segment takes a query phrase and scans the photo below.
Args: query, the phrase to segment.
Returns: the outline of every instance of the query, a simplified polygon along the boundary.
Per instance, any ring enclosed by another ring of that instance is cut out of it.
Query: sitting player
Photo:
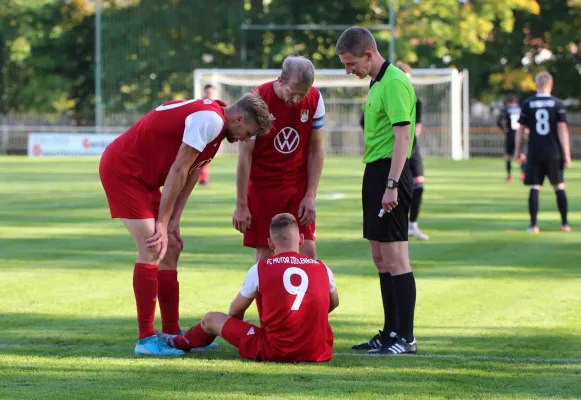
[[[239,349],[240,357],[260,361],[297,362],[324,362],[331,359],[333,347],[333,333],[328,321],[328,314],[338,306],[339,300],[332,272],[322,262],[299,254],[299,248],[303,244],[304,238],[293,215],[288,213],[275,215],[270,226],[270,237],[267,242],[275,255],[257,263],[248,271],[240,292],[231,303],[229,314],[217,312],[209,312],[203,317],[202,321],[181,335],[158,334],[169,346],[186,351],[194,348],[206,346],[214,341],[216,336],[220,336]],[[244,314],[255,298],[256,300],[261,328],[244,321]]]

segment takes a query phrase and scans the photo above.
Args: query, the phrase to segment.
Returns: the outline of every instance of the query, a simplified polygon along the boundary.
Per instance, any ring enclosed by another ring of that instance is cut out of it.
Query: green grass
[[[564,399],[581,398],[581,189],[581,168],[567,171],[571,234],[560,233],[554,195],[548,186],[541,195],[540,236],[528,236],[527,190],[520,183],[503,183],[503,161],[479,159],[461,162],[437,159],[426,159],[427,180],[421,226],[433,238],[428,242],[410,242],[410,252],[417,283],[416,333],[420,352],[416,357],[372,358],[350,350],[350,344],[369,338],[381,325],[379,284],[367,244],[361,237],[360,185],[363,166],[358,158],[327,158],[318,201],[317,235],[319,256],[334,270],[342,305],[329,317],[336,336],[335,358],[324,365],[290,365],[241,361],[234,348],[220,339],[218,351],[193,353],[177,359],[156,359],[133,356],[136,334],[135,307],[131,286],[134,245],[119,221],[110,219],[97,172],[98,159],[28,159],[15,157],[0,159],[0,399],[77,398],[121,399],[258,398],[335,399]],[[207,310],[226,311],[254,257],[251,251],[241,246],[241,236],[230,226],[234,200],[234,158],[223,157],[212,163],[212,186],[195,190],[185,213],[181,231],[187,244],[180,265],[182,326],[193,325]],[[334,193],[344,193],[344,199],[332,200]]]

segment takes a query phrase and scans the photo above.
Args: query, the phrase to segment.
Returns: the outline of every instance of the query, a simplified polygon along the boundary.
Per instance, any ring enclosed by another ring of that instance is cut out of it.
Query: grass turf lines
[[[342,305],[329,317],[336,337],[335,357],[330,363],[319,365],[257,363],[240,360],[234,348],[220,339],[218,351],[194,353],[170,360],[134,356],[136,334],[135,307],[131,284],[134,253],[133,242],[119,221],[111,221],[97,173],[97,158],[31,159],[4,156],[0,164],[0,399],[76,398],[149,399],[295,398],[300,399],[502,399],[581,398],[581,212],[581,168],[566,171],[572,233],[559,233],[559,219],[552,190],[546,185],[541,195],[539,222],[542,234],[535,236],[523,232],[528,225],[527,190],[519,182],[505,183],[503,160],[478,159],[462,162],[428,158],[426,162],[426,188],[420,226],[432,239],[427,242],[410,241],[410,251],[417,284],[416,334],[419,347],[418,356],[372,358],[351,350],[349,345],[370,338],[380,328],[382,316],[378,279],[367,244],[361,237],[360,183],[363,167],[359,158],[327,157],[318,199],[317,233],[319,257],[334,271]],[[183,329],[197,322],[207,310],[226,311],[254,257],[251,251],[241,246],[241,237],[231,225],[235,188],[235,158],[221,157],[211,164],[211,186],[195,188],[181,224],[186,249],[180,260],[181,320]],[[255,306],[249,316],[256,322]]]

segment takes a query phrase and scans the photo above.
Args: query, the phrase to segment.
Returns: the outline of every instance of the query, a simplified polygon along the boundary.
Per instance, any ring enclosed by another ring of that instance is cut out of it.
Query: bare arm
[[[395,138],[395,144],[393,149],[391,165],[388,177],[396,181],[399,181],[402,172],[406,161],[410,140],[410,125],[409,124],[402,126],[393,126],[393,130]]]
[[[335,290],[332,292],[330,292],[330,303],[329,314],[339,306],[339,298],[338,293],[336,287]]]
[[[306,196],[312,199],[315,199],[323,167],[324,157],[324,134],[323,129],[317,129],[312,131],[309,147],[309,151],[307,164],[308,176],[308,184]]]
[[[570,141],[569,133],[567,125],[565,122],[559,122],[557,126],[558,130],[558,135],[561,145],[565,162],[565,167],[568,168],[571,164]]]
[[[421,136],[422,132],[422,123],[416,123],[415,126],[415,136],[417,137]]]
[[[525,125],[521,124],[518,129],[515,136],[515,159],[519,160],[521,156],[521,152],[523,137],[525,133]]]
[[[197,169],[199,170],[194,171],[188,175],[186,182],[182,190],[178,196],[176,200],[171,218],[173,220],[177,219],[178,220],[180,219],[189,197],[199,178],[200,173],[201,169]]]
[[[195,161],[200,153],[199,151],[188,145],[182,143],[179,149],[175,160],[171,167],[168,175],[165,181],[160,202],[160,208],[157,221],[167,225],[173,212],[174,207],[179,196],[186,183],[188,177],[189,169]]]
[[[239,146],[238,164],[236,177],[237,195],[236,204],[232,220],[233,226],[243,234],[250,226],[251,222],[251,215],[248,206],[248,186],[252,161],[252,154],[255,143],[254,139],[247,142],[241,142]]]
[[[237,204],[247,205],[248,186],[252,159],[252,154],[256,140],[249,140],[249,141],[239,143],[239,151],[236,177],[237,195]]]
[[[254,299],[252,298],[248,298],[239,293],[231,303],[229,311],[229,315],[234,318],[242,320],[246,311],[252,303]]]

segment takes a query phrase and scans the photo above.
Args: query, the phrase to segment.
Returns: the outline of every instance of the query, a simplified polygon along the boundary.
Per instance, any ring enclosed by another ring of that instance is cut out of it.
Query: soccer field
[[[541,235],[533,236],[524,231],[528,225],[527,190],[519,182],[505,183],[503,160],[477,159],[460,162],[426,159],[426,188],[420,226],[432,239],[427,242],[410,241],[410,255],[417,282],[416,334],[419,348],[418,356],[372,358],[350,349],[350,344],[369,339],[382,325],[379,284],[367,243],[361,237],[360,185],[363,168],[359,158],[327,157],[318,199],[317,233],[319,257],[334,271],[342,305],[329,317],[337,340],[333,361],[320,365],[290,365],[241,361],[234,348],[219,338],[219,349],[168,359],[137,357],[133,352],[136,336],[135,306],[132,288],[134,244],[119,221],[111,220],[97,173],[98,158],[31,159],[5,156],[0,164],[0,399],[199,399],[293,398],[300,399],[564,399],[581,398],[581,210],[581,167],[567,171],[571,233],[559,233],[560,222],[552,190],[546,185],[541,197],[539,220]],[[235,191],[235,158],[222,156],[211,163],[211,186],[195,188],[181,223],[186,249],[180,260],[182,329],[196,323],[208,311],[226,311],[253,260],[253,252],[241,246],[241,236],[231,225]],[[249,317],[257,323],[255,307]]]

